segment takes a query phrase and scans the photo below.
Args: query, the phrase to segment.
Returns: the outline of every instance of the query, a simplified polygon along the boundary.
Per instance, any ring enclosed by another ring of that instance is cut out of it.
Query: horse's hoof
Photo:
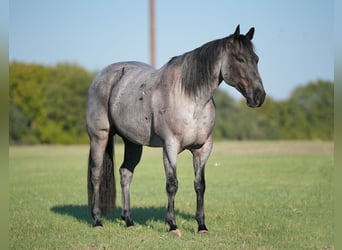
[[[131,220],[127,220],[126,223],[126,227],[129,228],[134,227],[134,222]]]
[[[178,228],[174,230],[170,230],[169,233],[170,235],[174,235],[180,237],[182,236],[182,233],[181,232]]]
[[[103,226],[102,222],[100,221],[97,221],[93,222],[93,227],[96,228],[102,228]]]
[[[204,234],[208,233],[208,230],[205,224],[200,224],[198,228],[198,233],[200,234]]]

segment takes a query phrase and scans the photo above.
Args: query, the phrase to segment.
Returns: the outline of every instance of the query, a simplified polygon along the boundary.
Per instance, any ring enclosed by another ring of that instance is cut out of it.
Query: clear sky
[[[246,33],[252,25],[256,29],[253,41],[260,59],[259,69],[267,94],[275,99],[286,99],[296,86],[320,79],[334,80],[334,0],[292,0],[282,1],[260,0],[241,0],[237,1],[225,0],[156,0],[156,59],[158,68],[173,57],[200,46],[206,42],[230,35],[240,23],[241,33]],[[149,62],[149,33],[148,0],[100,0],[96,1],[84,0],[10,0],[9,55],[10,61],[32,62],[53,65],[60,62],[76,63],[92,71],[97,71],[114,62],[131,60]],[[224,88],[235,98],[241,95],[235,90],[228,87]]]

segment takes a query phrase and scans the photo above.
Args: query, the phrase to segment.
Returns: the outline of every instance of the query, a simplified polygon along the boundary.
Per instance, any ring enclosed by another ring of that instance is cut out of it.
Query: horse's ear
[[[253,26],[247,33],[246,36],[249,40],[252,40],[254,35],[255,29]]]
[[[234,33],[234,39],[238,39],[240,35],[240,26],[239,24],[236,28],[236,29]]]

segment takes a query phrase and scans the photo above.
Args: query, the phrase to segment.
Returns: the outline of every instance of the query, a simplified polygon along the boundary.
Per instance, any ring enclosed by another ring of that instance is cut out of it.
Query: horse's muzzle
[[[265,91],[262,89],[258,89],[252,92],[247,91],[247,97],[246,95],[247,105],[252,108],[259,107],[262,105],[265,99],[266,95]]]

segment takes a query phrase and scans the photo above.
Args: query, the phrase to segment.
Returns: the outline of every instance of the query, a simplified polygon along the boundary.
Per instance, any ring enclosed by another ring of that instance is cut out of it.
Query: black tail
[[[114,154],[113,136],[110,136],[107,144],[103,159],[103,165],[102,180],[100,186],[100,203],[101,213],[104,215],[108,215],[113,214],[115,210],[116,191],[114,170],[113,152]],[[94,189],[91,180],[91,176],[92,172],[91,169],[93,165],[92,157],[91,156],[91,152],[89,152],[88,165],[88,205],[90,212],[94,205]]]

